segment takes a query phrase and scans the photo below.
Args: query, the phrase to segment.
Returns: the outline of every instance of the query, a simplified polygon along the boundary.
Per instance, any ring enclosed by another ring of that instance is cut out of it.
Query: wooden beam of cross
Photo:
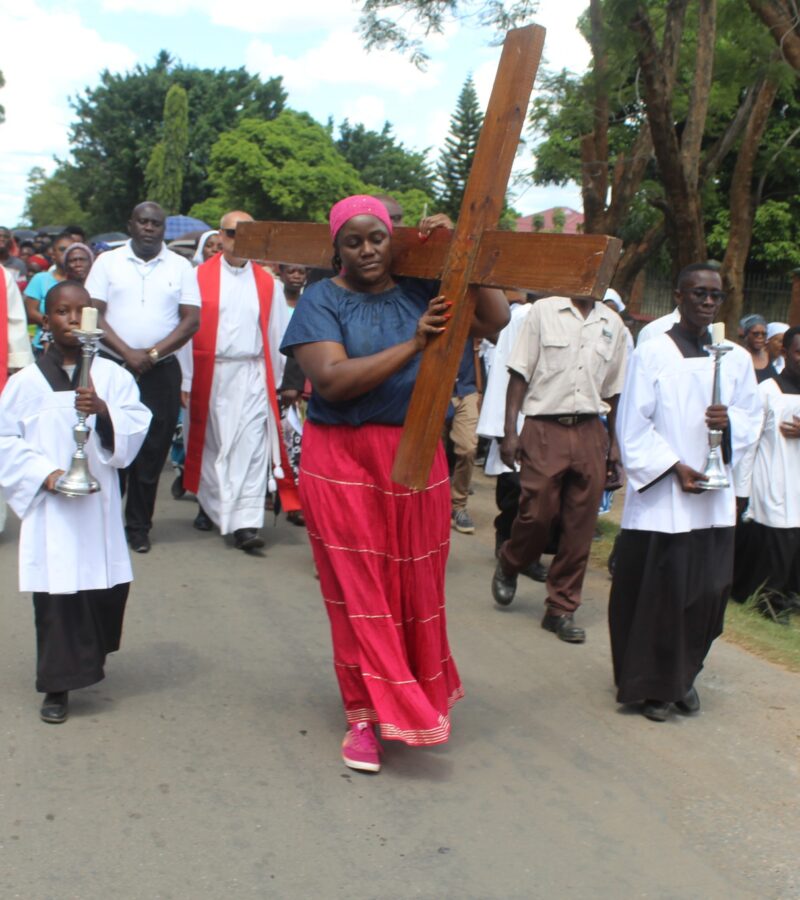
[[[441,293],[453,303],[448,331],[430,341],[424,352],[391,476],[396,482],[420,490],[426,486],[474,312],[477,286],[517,287],[563,295],[601,297],[607,287],[619,257],[620,240],[601,236],[537,235],[492,231],[497,226],[544,42],[545,29],[534,25],[508,32],[454,233],[435,230],[428,241],[421,244],[416,229],[400,228],[393,233],[393,274],[441,279]],[[258,222],[237,224],[235,249],[238,256],[329,268],[332,250],[327,226]]]

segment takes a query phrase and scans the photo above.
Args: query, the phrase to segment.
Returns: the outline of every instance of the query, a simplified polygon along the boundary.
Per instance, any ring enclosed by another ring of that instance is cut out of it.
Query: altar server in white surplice
[[[33,592],[38,654],[36,690],[46,694],[40,715],[45,722],[63,722],[67,716],[67,692],[102,680],[106,655],[119,648],[125,605],[132,574],[123,525],[118,470],[128,465],[138,452],[150,425],[151,413],[140,401],[137,386],[131,374],[113,362],[96,358],[91,373],[92,387],[75,390],[79,371],[80,345],[71,330],[80,327],[82,309],[90,304],[89,295],[78,282],[61,281],[48,292],[45,324],[54,341],[46,354],[10,379],[0,399],[0,485],[10,506],[22,520],[19,554],[19,590]],[[86,446],[89,469],[100,484],[100,492],[73,499],[53,491],[58,477],[68,468],[75,448],[73,433],[77,408],[86,414],[92,431]]]
[[[721,362],[721,404],[711,405],[714,363],[706,348],[711,341],[708,329],[724,299],[719,272],[704,263],[685,268],[679,277],[676,297],[681,313],[680,323],[637,348],[631,359],[619,408],[617,430],[628,483],[609,606],[609,621],[617,698],[620,703],[644,702],[645,717],[664,722],[674,702],[680,712],[696,712],[700,703],[693,683],[715,638],[722,632],[724,612],[732,581],[736,505],[731,468],[756,440],[762,417],[751,359],[745,350],[733,345]],[[699,485],[708,452],[708,428],[723,431],[723,456],[731,487],[705,491]]]
[[[772,610],[786,613],[796,605],[800,590],[800,325],[787,330],[783,336],[783,354],[785,364],[780,373],[760,383],[759,390],[763,411],[763,424],[758,442],[745,457],[738,473],[737,486],[741,495],[750,498],[742,527],[745,537],[737,547],[733,593],[734,600],[744,601],[761,588],[768,592]],[[765,613],[769,608],[762,602]]]
[[[280,327],[274,324],[274,280],[260,267],[234,254],[235,224],[253,219],[245,212],[229,212],[223,217],[220,230],[223,251],[196,269],[201,298],[201,326],[193,340],[194,365],[184,486],[197,494],[200,505],[193,527],[206,532],[215,524],[223,535],[233,533],[236,547],[247,552],[265,546],[259,532],[263,524],[268,480],[274,478],[286,511],[300,507],[284,448],[277,404],[277,386],[282,364],[279,351]]]

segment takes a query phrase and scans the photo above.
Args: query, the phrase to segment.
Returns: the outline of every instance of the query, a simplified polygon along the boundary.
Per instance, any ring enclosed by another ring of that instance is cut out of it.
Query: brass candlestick
[[[85,447],[92,430],[86,425],[86,415],[78,411],[76,424],[72,430],[76,446],[69,470],[56,481],[55,491],[69,497],[81,497],[100,491],[100,485],[90,472]],[[88,387],[91,366],[98,349],[98,343],[105,333],[97,328],[89,330],[73,330],[72,332],[81,343],[81,356],[78,387]]]
[[[730,483],[726,473],[722,456],[722,446],[723,432],[719,430],[709,429],[709,451],[703,472],[704,478],[702,482],[697,482],[697,486],[705,490],[718,490],[728,488]],[[722,357],[733,349],[732,345],[719,342],[712,344],[709,348],[710,353],[714,358],[714,373],[712,393],[712,405],[719,405],[721,401],[720,370]]]

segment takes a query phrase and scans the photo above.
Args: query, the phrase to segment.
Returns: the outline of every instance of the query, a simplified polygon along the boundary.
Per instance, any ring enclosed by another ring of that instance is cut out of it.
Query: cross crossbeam
[[[452,233],[437,228],[423,244],[414,228],[399,228],[392,234],[393,274],[440,279],[440,292],[453,303],[447,332],[430,340],[423,354],[392,473],[393,480],[415,489],[424,489],[441,435],[448,405],[473,316],[477,286],[515,287],[574,297],[602,297],[619,259],[620,240],[603,236],[575,236],[513,233],[496,231],[514,158],[525,122],[529,100],[544,43],[545,29],[532,25],[507,34],[456,226]],[[327,226],[292,223],[257,222],[237,225],[235,252],[240,256],[330,268],[332,250]]]

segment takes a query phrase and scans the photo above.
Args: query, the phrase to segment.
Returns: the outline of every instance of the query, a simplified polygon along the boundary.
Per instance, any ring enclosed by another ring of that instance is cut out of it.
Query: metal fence
[[[771,275],[763,273],[747,273],[745,279],[745,296],[742,316],[757,312],[768,321],[787,321],[791,297],[792,279],[791,275]],[[671,312],[674,307],[673,286],[670,278],[657,270],[646,270],[645,284],[640,312],[646,316],[656,318]]]

